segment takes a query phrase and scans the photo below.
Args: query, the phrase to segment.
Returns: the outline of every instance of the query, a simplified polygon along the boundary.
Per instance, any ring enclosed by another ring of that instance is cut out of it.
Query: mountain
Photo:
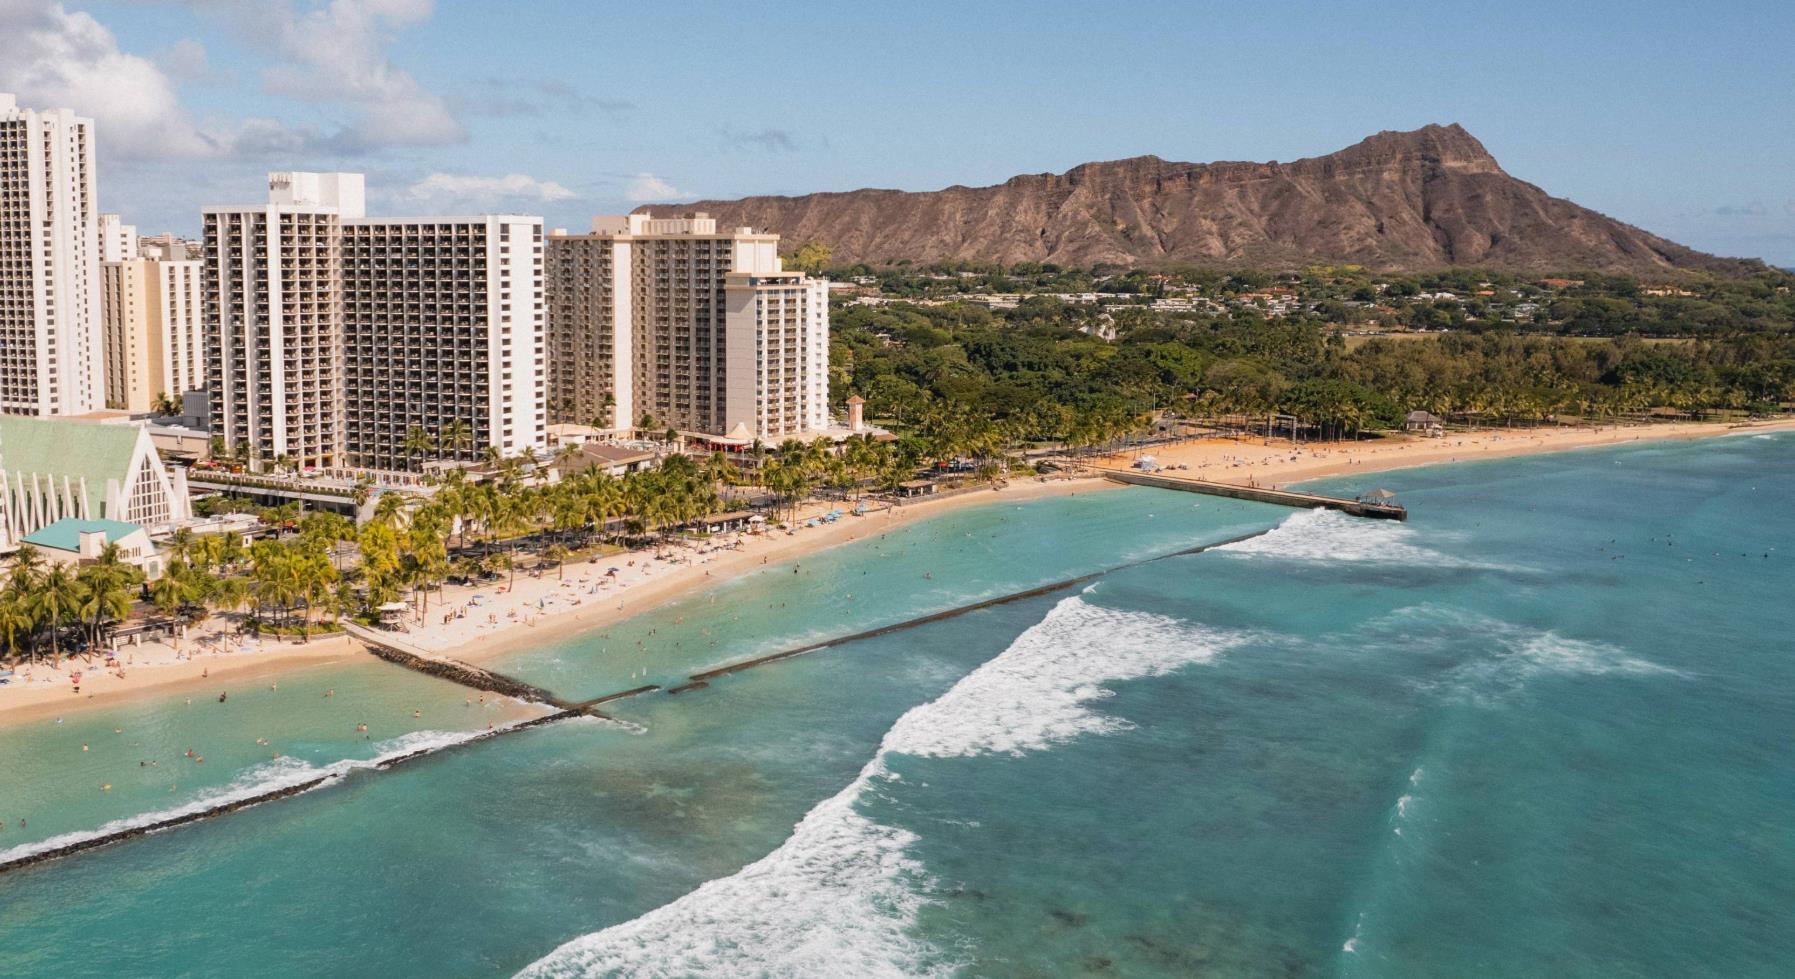
[[[1459,125],[1382,132],[1336,153],[1287,163],[1180,163],[1149,156],[1080,165],[1066,172],[1017,176],[997,186],[918,192],[876,189],[673,204],[675,211],[707,211],[723,226],[750,226],[780,233],[789,247],[810,239],[828,244],[835,262],[881,265],[900,260],[1044,261],[1073,266],[1187,264],[1234,267],[1284,268],[1316,263],[1355,263],[1381,270],[1416,270],[1455,266],[1486,266],[1524,272],[1587,270],[1649,274],[1691,270],[1739,273],[1765,268],[1756,261],[1719,258],[1684,247],[1557,197],[1505,173],[1481,143]],[[669,204],[638,209],[666,211]]]

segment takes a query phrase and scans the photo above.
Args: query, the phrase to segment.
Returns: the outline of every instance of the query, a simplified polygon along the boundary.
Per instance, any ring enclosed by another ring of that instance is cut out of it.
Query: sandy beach
[[[1103,478],[1016,479],[998,490],[982,489],[851,515],[851,505],[815,501],[800,510],[794,530],[728,534],[571,563],[561,570],[519,571],[514,579],[442,588],[400,636],[408,644],[443,658],[477,662],[596,629],[674,600],[716,582],[961,507],[1119,488]],[[1660,440],[1751,434],[1795,428],[1795,420],[1740,426],[1701,423],[1455,432],[1439,438],[1402,437],[1355,443],[1292,443],[1255,437],[1197,440],[1106,457],[1103,464],[1127,467],[1144,453],[1182,476],[1274,487],[1334,476]],[[123,648],[118,663],[125,676],[68,657],[58,672],[44,663],[19,669],[11,684],[0,687],[0,725],[133,699],[234,682],[368,655],[360,642],[343,636],[301,642],[233,638],[226,618],[215,617],[195,629],[178,649],[157,641]],[[845,511],[834,523],[803,524],[832,510]],[[72,672],[81,672],[80,693],[73,693]]]
[[[173,695],[198,689],[212,690],[309,667],[350,660],[367,654],[361,643],[341,635],[313,638],[309,643],[246,639],[240,644],[201,645],[190,639],[179,649],[154,641],[120,649],[118,670],[105,669],[97,657],[91,666],[78,657],[65,657],[60,671],[52,669],[48,658],[34,665],[21,665],[9,684],[0,688],[0,726],[161,695]],[[71,679],[80,673],[79,693]]]
[[[476,661],[560,640],[570,635],[603,627],[679,598],[692,591],[778,563],[956,509],[998,501],[1011,502],[1119,488],[1107,480],[1086,477],[1014,480],[998,490],[985,488],[888,507],[869,501],[869,514],[853,517],[851,504],[815,501],[801,508],[791,531],[771,530],[761,534],[733,533],[567,565],[562,575],[551,569],[534,574],[520,571],[511,590],[504,581],[444,589],[420,622],[414,620],[402,638],[409,644],[443,658]],[[804,526],[832,510],[844,511],[835,522]]]
[[[1710,423],[1672,423],[1631,426],[1569,426],[1551,429],[1491,429],[1472,432],[1450,432],[1441,437],[1403,436],[1364,442],[1329,442],[1293,444],[1288,440],[1255,437],[1202,439],[1169,446],[1158,446],[1101,458],[1099,464],[1127,467],[1142,455],[1150,455],[1161,467],[1180,467],[1175,474],[1216,481],[1281,488],[1296,483],[1358,473],[1381,472],[1428,465],[1483,461],[1523,455],[1620,445],[1643,441],[1684,440],[1795,429],[1795,419],[1736,426]]]

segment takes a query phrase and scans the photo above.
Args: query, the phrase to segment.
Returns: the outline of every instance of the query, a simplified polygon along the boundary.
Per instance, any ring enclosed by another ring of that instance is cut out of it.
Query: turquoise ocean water
[[[301,796],[0,877],[0,974],[11,976],[228,975],[480,976],[529,975],[1786,975],[1795,955],[1795,541],[1795,436],[1637,447],[1402,472],[1330,484],[1342,492],[1391,485],[1414,513],[1402,526],[1140,489],[965,510],[757,573],[598,634],[502,660],[502,669],[566,695],[595,695],[1267,528],[1271,533],[1225,548],[1124,568],[1076,587],[723,678],[703,690],[616,703],[613,722],[577,721],[461,745],[385,773],[370,761],[420,745],[449,745],[524,713],[378,663],[307,671],[228,701],[173,699],[0,730],[0,855],[325,771],[341,778]]]

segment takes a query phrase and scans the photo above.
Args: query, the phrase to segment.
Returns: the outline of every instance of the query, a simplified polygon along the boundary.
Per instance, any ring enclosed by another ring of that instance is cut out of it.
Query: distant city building
[[[25,536],[64,518],[119,520],[154,528],[191,517],[184,475],[166,469],[146,428],[127,421],[112,423],[89,420],[0,416],[0,549],[11,549]]]
[[[137,258],[104,262],[102,273],[102,307],[104,326],[106,407],[139,413],[151,411],[161,398],[178,404],[185,393],[206,388],[206,373],[202,263],[196,258],[188,260],[186,247],[145,246]],[[180,259],[163,259],[163,254],[180,254]]]
[[[648,424],[735,442],[774,441],[827,429],[828,282],[781,269],[777,236],[740,228],[719,232],[714,218],[697,214],[674,219],[639,215],[594,218],[590,235],[550,235],[547,247],[550,419],[565,422],[601,422],[618,429]]]
[[[170,232],[154,236],[141,236],[137,239],[139,256],[170,260],[199,259],[203,252],[203,243],[180,238]]]
[[[138,258],[138,238],[135,226],[123,224],[120,214],[102,213],[100,217],[100,257],[102,262],[117,262]]]
[[[104,395],[101,342],[100,245],[92,121],[65,109],[38,111],[19,108],[13,95],[0,93],[0,413],[71,416],[100,408]]]
[[[420,468],[432,459],[475,461],[491,446],[510,456],[543,447],[545,424],[541,218],[519,216],[367,218],[362,174],[277,173],[270,175],[268,205],[205,208],[204,281],[211,426],[229,454],[243,454],[258,470],[281,460],[300,467]],[[437,448],[421,454],[406,444],[415,429],[430,436]]]

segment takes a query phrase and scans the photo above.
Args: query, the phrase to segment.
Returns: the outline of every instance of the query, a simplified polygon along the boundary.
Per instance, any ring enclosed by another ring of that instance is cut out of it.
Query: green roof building
[[[151,437],[142,425],[84,420],[0,415],[0,548],[11,549],[22,538],[63,518],[121,521],[156,529],[191,515],[183,474],[171,474],[162,464]]]
[[[157,580],[161,571],[161,557],[142,526],[121,521],[105,519],[84,519],[71,517],[64,518],[24,536],[22,542],[38,548],[45,558],[53,562],[77,564],[99,558],[107,544],[117,545],[122,560],[143,570],[147,580]]]

